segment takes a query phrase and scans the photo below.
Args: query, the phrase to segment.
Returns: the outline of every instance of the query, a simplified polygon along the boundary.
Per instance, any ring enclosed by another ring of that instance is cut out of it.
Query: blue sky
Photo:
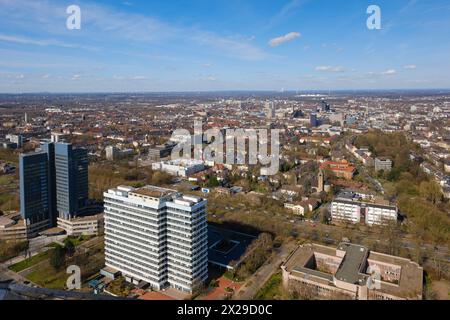
[[[114,0],[88,1],[0,0],[0,92],[98,92],[245,90],[314,90],[361,89],[450,88],[450,3],[446,0],[222,0],[168,0],[162,1]],[[372,4],[379,5],[382,13],[382,30],[370,30],[366,27],[367,7]],[[71,3],[81,7],[81,30],[67,30],[66,25],[66,9]]]

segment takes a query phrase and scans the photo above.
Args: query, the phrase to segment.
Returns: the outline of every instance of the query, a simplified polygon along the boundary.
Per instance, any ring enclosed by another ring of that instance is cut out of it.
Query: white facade
[[[167,161],[163,161],[156,163],[152,163],[152,170],[158,170],[163,171],[176,176],[186,177],[190,175],[204,170],[205,168],[203,161],[197,160],[190,160],[181,159],[177,160]]]
[[[347,221],[353,223],[360,223],[362,218],[367,225],[382,224],[388,221],[396,221],[398,216],[398,211],[397,207],[393,206],[381,205],[356,201],[336,199],[331,204],[331,214],[332,220],[343,221]]]
[[[169,286],[190,293],[200,284],[206,280],[208,275],[206,200],[198,197],[185,196],[175,191],[150,186],[137,189],[126,187],[119,187],[104,193],[105,209],[105,254],[106,266],[113,268],[122,272],[126,277],[147,282],[154,288],[158,290]]]
[[[366,218],[366,224],[370,225],[377,224],[382,224],[386,222],[387,221],[396,221],[398,216],[398,211],[396,207],[390,206],[367,205]]]
[[[331,204],[331,214],[332,220],[344,221],[348,221],[352,223],[358,223],[360,220],[360,207],[358,203],[352,203],[340,201],[333,201]]]

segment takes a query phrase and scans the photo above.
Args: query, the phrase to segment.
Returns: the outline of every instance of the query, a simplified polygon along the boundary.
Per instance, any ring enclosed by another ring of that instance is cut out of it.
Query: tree
[[[64,242],[65,253],[70,257],[72,257],[75,252],[75,246],[70,238],[66,238]]]
[[[419,188],[421,196],[425,198],[429,201],[435,204],[442,198],[441,188],[440,187],[436,182],[432,181],[426,182],[428,181],[424,181],[420,184]]]
[[[52,251],[50,255],[50,264],[55,270],[59,270],[65,263],[65,251],[63,247],[58,245]]]
[[[214,176],[208,180],[207,187],[211,188],[219,186],[220,184],[217,179],[218,178]]]

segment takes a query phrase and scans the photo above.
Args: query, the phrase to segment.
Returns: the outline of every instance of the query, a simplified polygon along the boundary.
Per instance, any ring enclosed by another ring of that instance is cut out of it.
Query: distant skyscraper
[[[330,104],[327,103],[327,101],[323,100],[321,102],[321,111],[324,112],[329,112],[331,111],[331,107]]]
[[[72,144],[64,143],[59,143],[55,145],[55,161],[57,205],[57,210],[60,217],[67,220],[76,216],[80,209],[83,209],[86,205],[88,198],[88,159],[87,150],[83,148],[74,148]]]
[[[316,113],[311,113],[310,116],[310,123],[311,127],[316,127],[318,126],[318,122],[317,115]]]
[[[28,122],[28,118],[27,113],[25,113],[24,117],[24,121],[26,125]]]
[[[20,191],[21,217],[26,220],[27,225],[48,222],[46,225],[48,228],[50,221],[50,208],[49,185],[48,160],[47,155],[44,151],[38,151],[32,153],[20,155],[19,161],[20,169]]]
[[[267,102],[265,103],[265,107],[266,115],[267,119],[274,119],[275,117],[275,107],[273,102]]]

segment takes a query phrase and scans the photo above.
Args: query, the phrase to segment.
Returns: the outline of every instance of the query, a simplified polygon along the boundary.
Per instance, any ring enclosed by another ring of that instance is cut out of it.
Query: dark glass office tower
[[[88,198],[88,159],[87,150],[83,148],[75,148],[72,144],[64,143],[57,143],[55,146],[55,162],[56,184],[56,204],[59,217],[67,220],[74,217],[86,206]]]
[[[42,222],[46,220],[50,220],[49,172],[48,160],[47,153],[43,151],[38,151],[32,153],[20,155],[20,192],[21,214],[22,218],[26,220],[28,225]]]
[[[41,144],[41,150],[47,154],[48,164],[49,197],[50,213],[51,225],[55,227],[57,223],[56,200],[56,187],[55,164],[55,144],[51,142],[46,142]]]

